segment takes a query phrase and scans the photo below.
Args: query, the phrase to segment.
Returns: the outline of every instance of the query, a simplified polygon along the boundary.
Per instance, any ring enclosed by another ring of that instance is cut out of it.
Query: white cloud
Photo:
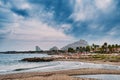
[[[8,33],[5,42],[4,40],[4,45],[8,46],[11,45],[11,49],[9,50],[14,50],[15,45],[16,46],[16,50],[26,50],[31,49],[31,51],[34,47],[34,46],[38,45],[39,46],[43,49],[49,49],[50,47],[57,46],[60,48],[69,43],[69,42],[74,40],[74,38],[68,35],[67,35],[62,31],[58,29],[56,29],[52,26],[51,26],[46,23],[44,23],[37,19],[21,19],[21,16],[20,19],[22,20],[19,20],[19,17],[18,15],[18,18],[15,19],[17,19],[20,21],[12,24],[11,23],[11,27],[10,25],[8,29],[8,26],[5,31],[0,31],[0,32],[4,33],[2,32],[6,33],[7,30],[9,32],[9,36]]]
[[[120,35],[120,30],[119,32],[120,28],[119,25],[114,27],[109,31],[106,33],[110,36],[113,36]]]
[[[98,8],[104,11],[105,11],[111,8],[113,5],[112,6],[113,0],[95,0],[95,4],[97,7]]]
[[[12,5],[10,4],[13,8],[13,6],[14,4],[15,8],[17,7],[19,9],[27,9],[30,16],[31,17],[25,17],[17,14],[11,11],[9,7],[5,9],[3,9],[3,13],[9,14],[8,17],[10,20],[9,26],[5,26],[5,30],[1,30],[0,32],[6,34],[7,34],[7,36],[2,46],[5,48],[5,46],[7,46],[11,45],[10,50],[14,50],[15,46],[16,48],[16,50],[26,50],[34,48],[35,45],[41,46],[42,49],[48,49],[53,46],[56,46],[61,47],[65,45],[70,41],[74,40],[74,38],[70,36],[65,34],[60,28],[56,28],[56,26],[59,26],[65,29],[66,30],[70,28],[70,25],[68,24],[60,25],[56,25],[53,19],[54,11],[45,11],[43,6],[39,7],[31,4],[29,7],[29,3],[28,3],[23,0],[15,2],[14,3],[13,1],[13,5]],[[48,24],[51,23],[52,23],[52,25]]]
[[[70,16],[76,20],[74,21],[83,21],[87,19],[93,19],[94,16],[94,19],[97,15],[95,13],[96,10],[94,6],[93,5],[93,0],[92,2],[88,0],[76,0],[75,2],[74,11],[72,15]]]
[[[100,31],[104,30],[105,26],[103,25],[98,24],[96,23],[97,24],[93,23],[89,25],[88,28],[88,29],[92,30],[96,30]]]
[[[119,38],[114,38],[108,35],[102,36],[101,38],[101,36],[97,38],[92,38],[92,39],[90,38],[93,37],[93,35],[89,38],[85,39],[89,41],[88,42],[91,46],[93,43],[96,44],[101,45],[105,43],[106,42],[109,44],[118,44],[119,42]]]
[[[19,23],[15,23],[14,26],[11,27],[12,32],[9,36],[9,38],[13,39],[28,40],[67,40],[71,39],[71,37],[66,35],[62,32],[59,30],[53,28],[45,23],[39,22],[41,21],[33,20],[25,20],[27,21],[23,21]]]
[[[61,25],[60,26],[60,30],[64,32],[65,31],[69,31],[71,28],[72,27],[71,24],[63,24]]]
[[[10,31],[5,29],[1,29],[0,32],[0,36],[2,34],[6,34],[10,32]]]
[[[72,15],[69,17],[72,18],[76,21],[82,21],[89,20],[93,20],[99,17],[100,16],[102,15],[100,14],[107,14],[114,9],[116,4],[115,4],[113,0],[91,0],[93,1],[89,0],[75,0],[75,4],[73,5],[74,7],[74,11]]]
[[[1,7],[2,3],[0,0],[0,5]]]
[[[31,5],[26,1],[28,0],[21,0],[17,1],[19,0],[13,0],[15,1],[11,1],[12,5],[12,7],[14,7],[20,9],[31,9]]]

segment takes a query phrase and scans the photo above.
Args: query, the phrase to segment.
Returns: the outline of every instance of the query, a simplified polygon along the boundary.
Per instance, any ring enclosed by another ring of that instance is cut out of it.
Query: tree
[[[104,45],[102,45],[101,50],[102,54],[103,53],[105,52],[105,48]]]
[[[91,46],[93,52],[95,52],[95,44],[92,44],[92,48]]]
[[[81,46],[79,50],[81,53],[83,52],[83,48]]]
[[[108,45],[109,53],[113,52],[112,51],[112,46],[110,45]]]
[[[104,50],[106,54],[108,47],[107,46],[107,42],[105,42],[103,46],[104,46]]]
[[[80,48],[78,47],[76,47],[76,51],[78,52]]]
[[[76,51],[72,48],[68,48],[68,52],[74,53]]]
[[[86,47],[82,47],[84,53],[86,51]]]
[[[115,46],[115,51],[117,52],[119,47],[117,43]]]
[[[86,52],[90,52],[90,46],[86,46]]]
[[[97,51],[97,47],[99,47],[99,45],[92,44],[92,48],[93,52],[96,52]]]
[[[115,46],[113,43],[112,48],[112,52],[114,52]]]

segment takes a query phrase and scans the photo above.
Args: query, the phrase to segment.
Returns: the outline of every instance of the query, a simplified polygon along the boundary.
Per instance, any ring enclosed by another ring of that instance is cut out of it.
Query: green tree
[[[79,50],[81,53],[83,52],[83,48],[81,46]]]
[[[115,52],[117,52],[119,47],[117,43],[115,46]]]
[[[113,52],[112,51],[112,46],[110,45],[108,45],[109,53]]]
[[[90,46],[86,46],[86,52],[90,52]]]
[[[115,45],[113,43],[112,48],[112,52],[116,51],[115,50]]]
[[[102,54],[103,53],[105,52],[105,47],[106,46],[102,45],[101,50]]]
[[[104,51],[106,54],[108,47],[107,46],[107,42],[105,42],[103,46],[104,46]]]
[[[76,47],[76,48],[77,53],[80,49],[79,47]]]
[[[68,48],[68,52],[74,53],[76,51],[72,48]]]

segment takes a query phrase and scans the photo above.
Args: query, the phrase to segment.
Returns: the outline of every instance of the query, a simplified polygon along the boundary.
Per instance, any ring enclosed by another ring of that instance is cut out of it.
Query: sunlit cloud
[[[0,44],[1,42],[0,50],[15,50],[25,50],[30,49],[32,50],[36,45],[40,45],[40,47],[44,49],[48,49],[53,46],[56,46],[61,47],[71,42],[73,42],[80,39],[84,39],[88,41],[89,45],[90,44],[94,43],[101,44],[104,42],[115,43],[119,42],[118,40],[120,39],[119,35],[120,35],[119,29],[120,25],[120,11],[119,7],[120,5],[120,1],[118,0],[67,0],[54,0],[56,1],[48,0],[0,0]]]

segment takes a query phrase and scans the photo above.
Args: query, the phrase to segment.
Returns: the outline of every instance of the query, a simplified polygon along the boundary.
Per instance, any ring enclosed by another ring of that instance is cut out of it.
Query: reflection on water
[[[120,80],[120,75],[107,74],[99,74],[95,75],[78,75],[73,77],[87,78],[93,78],[103,80]]]
[[[109,65],[105,64],[101,64],[87,63],[80,62],[74,61],[60,61],[44,62],[24,62],[18,61],[24,58],[33,57],[47,57],[50,55],[44,54],[0,54],[0,74],[16,73],[23,72],[38,71],[45,72],[50,71],[65,70],[72,69],[87,68],[96,68],[109,69],[116,70],[120,70],[120,66]]]

